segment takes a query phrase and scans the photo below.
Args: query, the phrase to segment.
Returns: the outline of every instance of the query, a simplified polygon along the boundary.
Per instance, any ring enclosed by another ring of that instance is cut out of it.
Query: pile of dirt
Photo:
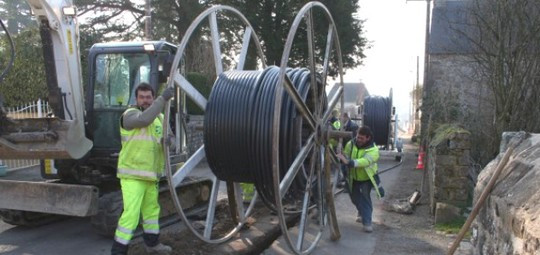
[[[165,244],[171,246],[173,250],[172,255],[196,255],[219,254],[220,244],[210,244],[203,241],[198,238],[190,231],[186,228],[182,222],[178,222],[173,225],[161,230],[160,241]],[[234,223],[230,215],[229,208],[226,200],[224,201],[220,201],[216,208],[214,229],[212,233],[213,238],[221,237],[225,235],[234,227]],[[256,204],[261,206],[255,206],[251,215],[246,221],[246,223],[243,228],[248,228],[264,216],[270,215],[270,211],[261,204]],[[146,255],[143,242],[141,241],[133,244],[130,248],[129,255]],[[204,220],[194,221],[193,224],[197,230],[201,233],[204,231]]]

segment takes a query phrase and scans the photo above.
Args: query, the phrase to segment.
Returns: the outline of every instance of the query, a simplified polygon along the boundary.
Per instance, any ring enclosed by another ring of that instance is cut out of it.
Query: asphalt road
[[[335,242],[331,241],[329,232],[326,231],[312,254],[334,254],[338,255],[359,254],[374,254],[378,238],[381,238],[380,231],[384,227],[380,225],[382,213],[382,201],[376,198],[375,192],[372,192],[372,200],[374,204],[373,225],[374,229],[374,233],[365,233],[362,229],[362,224],[356,222],[357,209],[352,205],[348,193],[341,193],[336,197],[335,201],[338,223],[341,235],[340,241]],[[399,185],[397,178],[403,166],[399,166],[380,175],[383,184],[386,190],[393,185]],[[274,242],[272,246],[263,253],[265,255],[277,255],[292,254],[284,239],[280,238]],[[397,163],[392,156],[382,156],[379,162],[379,169],[382,170],[393,166]]]
[[[112,243],[112,238],[102,236],[96,233],[91,226],[89,217],[65,217],[57,221],[43,226],[35,227],[24,227],[7,224],[0,220],[0,254],[5,255],[61,255],[66,254],[89,255],[101,255],[110,254],[110,250]],[[8,174],[8,178],[30,180],[35,179],[36,173],[39,174],[39,168],[32,171],[27,170],[17,170]],[[211,176],[211,171],[207,168],[199,168],[193,172],[192,176]],[[224,183],[220,187],[220,196],[224,196],[227,190]],[[133,241],[141,241],[137,239]]]
[[[377,199],[373,193],[374,209],[374,233],[366,233],[362,232],[362,224],[355,222],[356,210],[351,203],[347,194],[343,193],[336,197],[336,206],[341,234],[341,239],[336,242],[330,241],[329,235],[326,231],[313,254],[337,254],[341,255],[352,254],[440,254],[440,250],[428,242],[409,236],[407,232],[389,227],[384,222],[385,213],[382,209],[382,201]],[[103,237],[95,233],[91,227],[89,218],[75,218],[69,217],[60,221],[43,226],[30,228],[13,226],[0,222],[0,254],[51,255],[63,254],[94,255],[108,254],[112,242],[111,238]],[[400,185],[399,177],[405,167],[401,166],[380,175],[387,193],[391,186]],[[268,255],[285,254],[292,254],[283,239],[279,239],[262,254]],[[383,156],[380,161],[380,170],[396,164],[393,157]],[[207,175],[209,172],[202,172],[197,175]],[[405,197],[411,194],[401,194]]]

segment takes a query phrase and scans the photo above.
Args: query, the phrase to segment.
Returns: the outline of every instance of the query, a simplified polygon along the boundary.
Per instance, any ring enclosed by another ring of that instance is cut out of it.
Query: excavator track
[[[96,215],[90,216],[91,225],[98,234],[106,236],[113,236],[119,218],[122,212],[123,206],[121,191],[115,191],[102,195],[98,200],[98,206]],[[186,214],[190,216],[197,217],[203,214],[202,208],[205,208],[209,198],[212,181],[204,178],[190,178],[184,181],[182,185],[177,188],[180,199],[187,204]],[[64,219],[70,216],[18,210],[4,209],[0,209],[0,217],[4,222],[12,225],[34,227],[52,223]],[[160,186],[160,193],[159,200],[161,208],[160,225],[169,225],[175,222],[179,221],[174,206],[171,202],[170,193],[165,181]]]
[[[4,209],[0,209],[0,217],[4,222],[12,225],[21,226],[25,226],[34,227],[43,225],[58,221],[66,218],[67,216],[42,213],[26,211],[14,210]]]

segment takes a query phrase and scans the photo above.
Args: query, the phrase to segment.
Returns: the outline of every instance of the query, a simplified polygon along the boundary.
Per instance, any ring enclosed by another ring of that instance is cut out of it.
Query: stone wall
[[[540,254],[540,148],[540,134],[530,134],[522,132],[513,134],[514,138],[510,141],[519,142],[519,146],[514,151],[499,177],[498,182],[489,195],[474,222],[472,228],[472,242],[474,246],[474,254],[479,255],[504,254]],[[475,202],[484,190],[487,184],[493,175],[504,153],[502,150],[498,157],[488,164],[480,174],[474,193]],[[503,139],[501,149],[507,148],[508,139]]]
[[[440,202],[453,205],[462,208],[466,206],[469,197],[469,193],[472,189],[472,184],[469,180],[468,176],[471,168],[470,155],[470,133],[464,129],[451,125],[443,125],[436,130],[432,139],[429,145],[428,154],[427,167],[426,171],[429,171],[429,175],[430,200],[431,210],[435,215],[436,204]]]
[[[471,138],[472,142],[471,155],[477,163],[484,165],[492,159],[493,155],[491,151],[485,149],[490,141],[489,137],[497,135],[492,127],[494,110],[492,103],[493,99],[492,93],[485,84],[478,80],[478,68],[471,57],[464,55],[440,54],[430,56],[430,70],[426,92],[426,98],[423,103],[422,114],[422,126],[428,134],[433,131],[427,130],[435,123],[458,123],[465,129],[473,134]]]
[[[188,157],[195,153],[197,149],[199,149],[203,144],[203,131],[199,129],[203,126],[204,119],[204,115],[190,115],[189,120],[187,124],[187,149]]]

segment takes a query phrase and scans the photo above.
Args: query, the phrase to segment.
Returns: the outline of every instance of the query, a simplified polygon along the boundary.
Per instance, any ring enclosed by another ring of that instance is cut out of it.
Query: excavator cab
[[[157,97],[165,85],[166,77],[169,71],[170,63],[176,51],[176,46],[163,41],[154,41],[152,42],[127,42],[103,43],[95,44],[90,50],[88,68],[89,79],[85,97],[87,115],[86,130],[88,138],[93,141],[93,147],[90,153],[96,156],[108,156],[119,152],[120,146],[119,122],[121,114],[130,106],[136,105],[135,94],[136,87],[142,82],[146,82],[152,86]]]

